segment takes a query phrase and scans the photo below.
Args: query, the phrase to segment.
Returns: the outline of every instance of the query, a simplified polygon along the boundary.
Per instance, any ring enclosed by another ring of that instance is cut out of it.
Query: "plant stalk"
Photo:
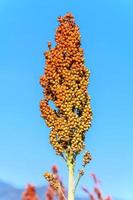
[[[74,200],[74,164],[73,164],[70,162],[68,162],[68,167],[69,175],[68,179],[69,177],[68,184],[68,200]]]

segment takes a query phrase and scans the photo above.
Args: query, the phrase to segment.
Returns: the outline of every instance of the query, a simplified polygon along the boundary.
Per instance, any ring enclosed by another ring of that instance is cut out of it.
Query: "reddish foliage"
[[[86,187],[82,187],[82,189],[85,193],[89,194],[89,192],[87,188]]]
[[[60,190],[56,191],[55,190],[49,183],[49,185],[46,192],[46,200],[54,200],[54,196],[55,198],[57,196],[59,200],[64,200],[64,198],[63,193],[65,196],[65,187],[64,187],[62,182],[58,173],[58,167],[55,165],[53,165],[52,170],[52,172],[59,182],[60,184]]]
[[[54,200],[56,196],[58,200],[64,200],[64,198],[63,194],[65,195],[66,190],[62,182],[58,172],[58,167],[55,165],[53,165],[52,168],[52,172],[56,178],[57,178],[60,183],[61,189],[57,191],[49,184],[49,185],[45,194],[45,200]],[[86,187],[82,187],[82,190],[88,195],[89,199],[90,200],[112,200],[111,196],[103,197],[102,191],[101,190],[98,184],[101,182],[99,181],[94,173],[91,174],[91,175],[93,179],[94,183],[94,187],[93,192],[90,192]],[[35,187],[33,185],[29,184],[24,192],[23,192],[22,196],[22,200],[39,200],[39,199],[36,193]]]
[[[94,173],[91,174],[91,175],[93,179],[94,183],[94,188],[92,193],[90,193],[88,189],[86,187],[82,187],[82,190],[86,193],[88,194],[90,200],[112,200],[111,196],[108,195],[107,197],[103,197],[103,195],[101,189],[100,189],[98,184],[101,182],[99,181]]]
[[[91,193],[89,193],[90,200],[96,200],[93,194]]]
[[[52,169],[53,174],[57,174],[58,172],[58,168],[55,164],[54,166],[53,164]]]
[[[49,184],[49,187],[47,189],[46,196],[46,200],[53,200],[55,195],[55,192],[51,186]]]
[[[105,200],[112,200],[111,196],[110,195],[106,197]]]
[[[102,197],[102,193],[100,189],[96,187],[94,187],[94,191],[97,196],[99,200],[100,200],[104,199]]]
[[[96,174],[92,173],[89,175],[91,175],[95,184],[97,184],[101,182],[99,181],[101,180],[97,179]]]
[[[34,186],[30,184],[29,183],[26,189],[23,193],[22,196],[22,200],[39,200],[39,198],[37,196],[36,191]]]

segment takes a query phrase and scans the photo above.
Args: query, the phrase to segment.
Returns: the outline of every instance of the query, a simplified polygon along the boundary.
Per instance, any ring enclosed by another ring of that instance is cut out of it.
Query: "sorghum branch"
[[[67,161],[67,160],[64,154],[62,153],[60,154],[61,156],[65,161],[66,163]]]
[[[78,174],[76,180],[75,178],[74,191],[75,192],[79,182],[81,178],[84,174],[84,170],[82,169],[81,169]]]

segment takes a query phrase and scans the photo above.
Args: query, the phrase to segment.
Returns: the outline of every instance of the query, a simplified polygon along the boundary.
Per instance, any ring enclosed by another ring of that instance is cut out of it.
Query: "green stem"
[[[76,190],[78,185],[81,178],[84,174],[84,170],[85,166],[83,165],[84,166],[80,169],[76,179],[75,181],[74,188],[74,193]],[[79,172],[81,171],[83,171],[83,174]]]
[[[80,180],[80,178],[83,176],[80,174],[78,174],[78,176],[75,182],[74,192],[75,190],[76,192],[76,189]]]
[[[68,158],[68,169],[69,173],[68,182],[68,200],[74,200],[74,163],[73,163],[70,155]]]

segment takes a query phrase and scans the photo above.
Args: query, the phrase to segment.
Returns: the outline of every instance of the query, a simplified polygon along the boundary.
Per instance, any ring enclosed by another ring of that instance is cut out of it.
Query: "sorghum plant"
[[[104,197],[99,185],[100,185],[100,181],[99,181],[94,173],[91,174],[91,175],[93,179],[94,183],[94,187],[92,192],[88,192],[90,191],[85,187],[82,187],[83,191],[88,194],[89,200],[112,200],[111,196],[109,195],[106,197]]]
[[[39,199],[36,193],[35,187],[33,185],[29,184],[26,189],[23,193],[22,196],[22,200],[39,200]]]
[[[79,172],[79,175],[76,183],[74,183],[74,171],[75,163],[77,156],[85,147],[85,138],[87,130],[91,127],[92,114],[92,110],[90,104],[90,97],[87,91],[88,81],[90,73],[86,66],[85,66],[83,49],[81,47],[80,34],[78,25],[76,25],[74,17],[71,13],[67,13],[64,17],[59,17],[58,19],[59,25],[56,31],[55,38],[56,46],[53,48],[51,42],[48,42],[48,50],[44,54],[46,63],[45,64],[45,68],[44,75],[40,79],[40,83],[43,88],[44,95],[44,99],[40,103],[41,116],[45,119],[47,126],[51,128],[50,137],[49,135],[50,142],[57,154],[63,157],[67,164],[69,173],[68,190],[68,200],[74,200],[74,193],[80,178],[84,172],[82,168]],[[53,183],[56,189],[61,188],[55,179],[54,175],[46,173],[45,176],[49,182]],[[86,164],[90,162],[91,156],[89,152],[86,152],[83,159],[83,169]],[[51,100],[55,104],[55,110],[50,105]]]
[[[50,184],[49,185],[46,192],[46,200],[54,200],[56,196],[58,199],[59,200],[64,200],[65,198],[65,188],[62,182],[58,173],[58,167],[55,165],[52,166],[52,171],[53,177],[55,181],[51,180],[53,181],[49,181]],[[45,172],[45,177],[48,181],[49,179],[49,178],[51,175],[52,174],[46,173]],[[58,189],[56,188],[54,182],[59,184],[60,190],[56,190]]]

